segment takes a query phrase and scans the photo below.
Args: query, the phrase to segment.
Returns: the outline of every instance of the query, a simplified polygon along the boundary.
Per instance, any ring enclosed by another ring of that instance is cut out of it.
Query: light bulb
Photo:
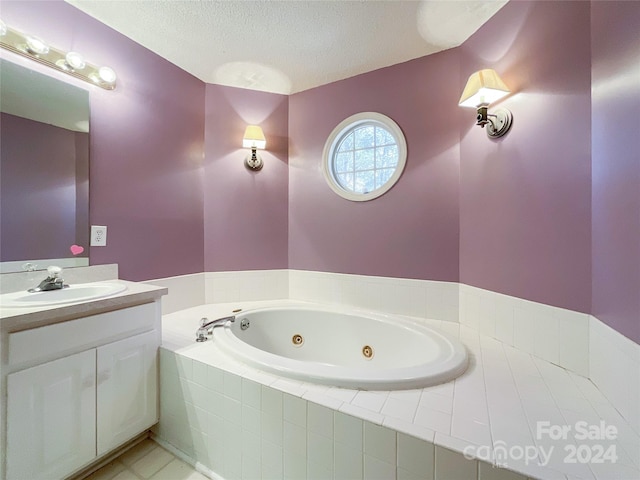
[[[99,79],[103,82],[107,84],[114,84],[117,78],[115,71],[109,67],[104,66],[99,68],[98,73]]]
[[[40,55],[46,55],[49,51],[49,47],[46,42],[39,38],[34,36],[26,36],[27,49],[30,53]]]
[[[86,64],[81,54],[74,52],[68,52],[65,57],[66,63],[74,70],[81,70],[85,68]]]

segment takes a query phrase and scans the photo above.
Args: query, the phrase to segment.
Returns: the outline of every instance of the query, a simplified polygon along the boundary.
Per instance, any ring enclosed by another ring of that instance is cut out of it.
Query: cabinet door
[[[157,398],[157,366],[158,332],[153,331],[108,344],[97,349],[97,448],[98,456],[120,445],[156,423],[158,419]]]
[[[96,403],[95,390],[96,368],[96,353],[94,349],[7,375],[7,479],[43,479],[62,478],[90,461],[96,456],[95,435],[95,423]]]

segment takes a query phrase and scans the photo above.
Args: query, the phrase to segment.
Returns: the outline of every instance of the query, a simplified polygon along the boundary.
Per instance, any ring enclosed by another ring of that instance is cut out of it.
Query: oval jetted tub
[[[421,388],[453,380],[466,370],[468,362],[467,352],[462,344],[451,336],[403,317],[383,315],[318,307],[296,307],[262,308],[238,313],[235,322],[215,330],[214,340],[226,353],[256,368],[299,380],[355,389],[384,390]]]

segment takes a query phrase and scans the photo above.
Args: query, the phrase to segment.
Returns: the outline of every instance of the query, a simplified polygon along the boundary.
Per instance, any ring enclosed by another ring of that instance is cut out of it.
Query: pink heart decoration
[[[73,244],[70,248],[71,253],[74,255],[78,255],[84,252],[84,247],[77,245]]]

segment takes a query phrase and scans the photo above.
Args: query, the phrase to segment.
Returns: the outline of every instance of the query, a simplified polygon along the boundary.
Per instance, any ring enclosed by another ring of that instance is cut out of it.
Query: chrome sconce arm
[[[505,108],[496,109],[493,113],[488,113],[488,105],[482,105],[477,108],[476,124],[482,128],[487,127],[487,135],[491,137],[501,137],[510,129],[513,117],[511,112]]]
[[[245,159],[245,166],[252,170],[258,170],[262,169],[264,163],[261,157],[257,153],[257,149],[254,145],[251,149],[251,154],[247,155]]]

